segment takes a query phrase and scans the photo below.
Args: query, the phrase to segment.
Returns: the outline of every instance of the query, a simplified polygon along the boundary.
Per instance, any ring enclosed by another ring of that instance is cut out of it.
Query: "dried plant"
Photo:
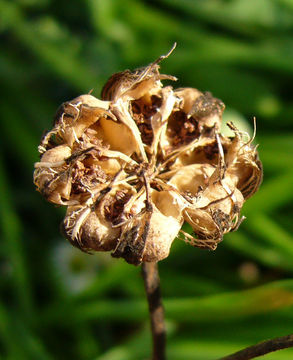
[[[112,76],[104,86],[101,101],[90,94],[80,96],[61,105],[56,115],[54,126],[42,139],[39,148],[41,159],[35,164],[34,181],[38,190],[49,201],[55,204],[68,206],[62,228],[64,235],[75,246],[86,252],[99,251],[112,251],[113,257],[123,257],[127,262],[137,265],[143,262],[156,262],[167,257],[172,243],[180,231],[187,242],[194,246],[214,250],[227,232],[237,229],[242,219],[240,211],[245,200],[255,193],[262,179],[262,168],[256,149],[248,135],[237,129],[232,123],[228,124],[235,134],[232,138],[221,135],[220,130],[224,104],[209,93],[190,88],[174,89],[170,86],[163,86],[161,80],[177,80],[172,76],[159,73],[159,62],[171,54],[172,50],[149,65],[134,71],[127,70]],[[184,221],[188,222],[193,230],[192,236],[180,230]]]
[[[214,250],[227,232],[237,229],[243,218],[240,213],[244,201],[256,192],[262,179],[262,168],[256,149],[247,133],[241,132],[231,123],[227,124],[235,135],[230,138],[220,133],[224,104],[209,93],[190,88],[174,89],[170,86],[163,86],[161,80],[177,80],[172,76],[159,73],[159,63],[173,51],[174,45],[171,51],[146,67],[131,71],[127,70],[112,76],[104,86],[101,101],[90,94],[80,96],[61,105],[56,115],[53,129],[46,133],[39,146],[41,160],[35,164],[34,181],[38,189],[47,200],[55,204],[68,206],[62,226],[63,233],[72,244],[85,252],[100,251],[112,251],[113,257],[121,257],[131,264],[138,265],[142,263],[142,270],[149,307],[153,339],[153,360],[165,360],[165,332],[163,307],[161,301],[157,263],[168,256],[172,242],[181,231],[185,241],[194,246]],[[181,230],[184,221],[188,222],[194,231],[192,235]]]

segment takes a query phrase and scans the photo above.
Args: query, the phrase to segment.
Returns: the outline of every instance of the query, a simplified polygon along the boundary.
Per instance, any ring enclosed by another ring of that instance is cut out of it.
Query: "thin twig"
[[[166,342],[166,335],[164,317],[164,311],[161,299],[160,284],[160,280],[158,271],[158,267],[157,263],[153,262],[154,263],[142,263],[142,271],[144,282],[149,308],[150,317],[151,321],[151,326],[153,342],[153,355],[152,360],[165,360],[166,358],[165,352]]]
[[[265,341],[249,347],[227,356],[218,360],[247,360],[255,358],[275,351],[291,347],[293,347],[293,334]]]

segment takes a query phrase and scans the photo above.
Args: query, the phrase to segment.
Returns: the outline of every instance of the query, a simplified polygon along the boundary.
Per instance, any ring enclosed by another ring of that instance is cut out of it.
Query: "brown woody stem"
[[[164,311],[161,299],[160,284],[160,280],[158,271],[158,267],[157,263],[154,262],[150,263],[142,263],[142,271],[144,282],[145,289],[147,297],[149,309],[151,323],[151,327],[153,342],[153,353],[152,360],[166,360],[165,350],[166,346],[166,335],[164,317]]]
[[[218,360],[247,360],[255,358],[275,351],[291,347],[293,347],[293,334],[265,341],[255,345],[249,347],[227,356]]]

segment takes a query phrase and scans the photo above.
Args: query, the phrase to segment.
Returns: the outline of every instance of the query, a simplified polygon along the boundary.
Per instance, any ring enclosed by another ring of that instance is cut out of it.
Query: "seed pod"
[[[143,262],[150,262],[162,260],[169,255],[170,248],[173,241],[177,235],[183,223],[183,218],[178,204],[174,204],[174,197],[169,192],[163,191],[161,192],[153,191],[150,203],[145,206],[142,200],[143,196],[137,200],[132,208],[135,212],[132,218],[122,226],[122,232],[119,239],[119,242],[113,254],[116,257],[124,257],[127,262],[137,265]]]
[[[82,95],[62,105],[57,112],[53,128],[42,139],[39,148],[41,159],[35,165],[34,181],[37,188],[47,200],[56,204],[68,206],[62,229],[63,234],[73,245],[86,252],[101,251],[112,251],[113,257],[123,257],[127,262],[137,265],[143,262],[159,261],[167,257],[173,241],[181,231],[186,241],[194,246],[211,249],[215,249],[225,233],[236,229],[241,221],[240,212],[243,204],[259,187],[262,177],[262,167],[255,147],[251,146],[251,140],[233,125],[229,124],[235,135],[232,139],[221,135],[220,131],[224,104],[209,93],[190,88],[174,89],[170,86],[164,87],[161,81],[165,79],[176,80],[173,76],[159,74],[159,62],[170,55],[172,50],[168,54],[162,56],[148,66],[133,71],[127,70],[112,76],[102,90],[102,101],[91,95]],[[187,234],[180,230],[184,220],[193,228],[193,235]]]
[[[86,252],[99,251],[108,251],[113,250],[117,242],[120,230],[117,228],[112,228],[111,223],[105,220],[103,216],[99,213],[98,209],[95,209],[88,207],[77,205],[79,206],[74,206],[68,207],[66,215],[61,228],[63,233],[66,237],[73,245]]]
[[[243,139],[243,135],[233,124],[229,123],[228,125],[235,132],[235,136],[232,140],[227,152],[226,159],[228,166],[227,172],[227,176],[233,178],[235,183],[237,187],[242,193],[245,200],[252,196],[258,189],[261,183],[262,179],[262,164],[259,159],[257,151],[255,147],[251,145],[251,138],[245,143]]]
[[[53,203],[63,205],[69,200],[71,189],[71,178],[69,168],[66,161],[71,155],[71,149],[66,145],[60,145],[45,152],[41,159],[41,162],[35,164],[34,181],[38,189],[47,200]]]

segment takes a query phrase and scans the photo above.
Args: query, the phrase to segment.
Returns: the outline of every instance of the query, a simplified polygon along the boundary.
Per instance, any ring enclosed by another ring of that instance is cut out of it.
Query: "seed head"
[[[231,138],[220,135],[220,129],[224,104],[210,93],[191,88],[174,89],[170,86],[163,86],[161,80],[177,80],[173,76],[160,74],[158,64],[168,53],[146,67],[131,71],[127,70],[112,76],[102,89],[102,101],[91,95],[83,95],[61,105],[56,115],[54,126],[42,139],[38,149],[41,155],[40,161],[35,164],[34,181],[38,191],[49,201],[55,204],[67,206],[66,216],[62,224],[62,231],[67,239],[75,246],[86,252],[99,251],[112,251],[113,257],[123,257],[127,262],[137,265],[143,262],[159,261],[167,257],[172,243],[180,231],[186,241],[195,246],[214,250],[227,232],[237,229],[242,219],[240,211],[245,200],[256,192],[262,179],[262,167],[255,147],[247,136],[230,123],[235,136]],[[180,230],[185,220],[194,229],[191,235]]]

